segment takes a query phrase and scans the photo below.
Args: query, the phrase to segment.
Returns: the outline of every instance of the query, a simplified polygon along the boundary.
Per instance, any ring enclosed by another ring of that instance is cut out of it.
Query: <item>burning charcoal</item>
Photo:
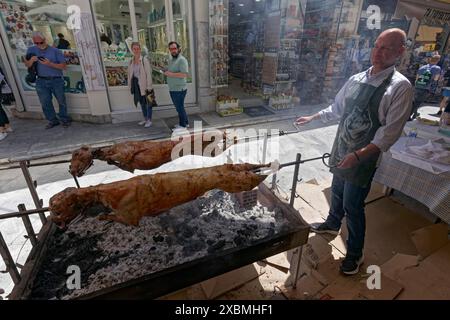
[[[173,252],[168,252],[166,258],[166,262],[164,263],[168,264],[171,260],[173,260],[175,253]]]
[[[193,229],[188,226],[184,226],[182,233],[182,236],[185,238],[191,238],[194,234],[194,233]]]
[[[237,233],[242,236],[246,237],[250,236],[251,232],[250,230],[245,228],[245,229],[238,230],[238,232]]]
[[[187,257],[204,249],[205,248],[205,244],[203,241],[197,240],[193,240],[193,241],[184,247],[183,248],[183,256]]]
[[[154,242],[159,243],[157,242],[162,242],[164,241],[164,237],[160,235],[156,235],[158,236],[153,236],[153,238]]]
[[[245,238],[239,235],[237,236],[233,239],[233,242],[237,245],[235,246],[239,246],[245,243],[246,242]]]
[[[212,246],[213,249],[216,250],[220,249],[225,246],[226,242],[225,240],[221,240],[219,241]]]

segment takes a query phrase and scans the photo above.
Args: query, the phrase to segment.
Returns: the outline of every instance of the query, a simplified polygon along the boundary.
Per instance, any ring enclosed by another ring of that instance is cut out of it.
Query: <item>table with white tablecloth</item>
[[[400,160],[396,153],[388,152],[383,154],[382,159],[375,175],[374,181],[393,189],[401,192],[413,198],[427,206],[431,212],[445,222],[450,224],[450,171],[443,172],[439,174],[428,171],[420,166],[413,162],[409,163]]]

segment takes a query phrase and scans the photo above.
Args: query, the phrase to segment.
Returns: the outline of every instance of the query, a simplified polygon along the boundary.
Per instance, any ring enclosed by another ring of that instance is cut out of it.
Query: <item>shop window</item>
[[[191,68],[192,68],[190,49],[189,25],[189,21],[188,19],[189,15],[188,8],[188,0],[171,0],[172,4],[173,20],[174,35],[174,39],[180,44],[182,48],[182,52],[183,56],[187,59]],[[192,82],[192,78],[187,78],[188,82]]]
[[[168,22],[167,24],[166,0],[151,0],[140,4],[142,7],[142,14],[136,14],[138,29],[138,37],[142,47],[143,47],[143,54],[147,56],[152,66],[153,84],[166,84],[165,76],[161,73],[159,71],[167,68],[169,55],[167,45],[169,41],[167,28]]]
[[[111,87],[128,86],[128,81],[127,74],[128,68],[132,55],[130,46],[132,41],[132,30],[130,17],[129,13],[128,2],[120,0],[94,0],[93,2],[101,44],[102,57],[104,62],[108,84]]]
[[[64,47],[63,51],[68,67],[64,73],[66,93],[85,93],[85,87],[82,76],[81,68],[72,31],[68,29],[66,24],[68,19],[67,9],[67,5],[63,3],[51,4],[46,0],[36,0],[32,2],[0,1],[0,14],[3,25],[7,35],[12,55],[15,60],[23,89],[26,91],[35,91],[35,85],[24,81],[28,72],[24,63],[24,59],[28,48],[33,46],[32,35],[32,31],[39,31],[43,33],[49,45],[54,46],[58,46],[58,34],[63,34],[65,40],[69,42],[69,45]]]
[[[167,84],[166,77],[159,71],[167,68],[170,55],[168,49],[168,44],[172,39],[180,43],[182,49],[182,53],[187,59],[191,66],[190,42],[189,31],[189,13],[188,6],[189,0],[150,0],[145,2],[141,2],[135,1],[136,11],[136,15],[138,30],[138,38],[143,50],[143,54],[147,56],[152,66],[153,84]],[[167,4],[171,4],[172,13],[171,17],[167,9]],[[173,38],[168,35],[172,32],[174,33]],[[191,78],[188,78],[188,82],[192,82]]]

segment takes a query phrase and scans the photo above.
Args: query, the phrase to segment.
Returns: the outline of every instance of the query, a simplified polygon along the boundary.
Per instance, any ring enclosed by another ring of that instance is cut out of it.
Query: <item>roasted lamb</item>
[[[191,144],[190,150],[190,154],[195,154],[195,147],[197,144],[201,146],[201,155],[209,155],[204,153],[205,149],[212,144],[210,136],[205,137],[205,134],[195,134],[188,136],[179,136],[176,141],[169,140],[163,141],[134,141],[122,142],[109,147],[97,148],[92,148],[85,146],[73,152],[70,167],[70,173],[74,176],[81,177],[93,164],[94,159],[105,161],[110,165],[114,165],[126,171],[133,172],[136,170],[151,170],[171,161],[172,160],[172,152],[177,145],[180,150],[184,144]],[[225,135],[221,133],[218,135],[223,137],[223,141],[220,141],[222,151],[226,146],[226,142]],[[213,151],[210,156],[217,156],[218,152]],[[179,156],[186,156],[185,152],[181,151]]]
[[[128,180],[79,189],[68,188],[50,198],[50,210],[52,219],[59,227],[63,228],[74,219],[85,212],[91,207],[99,205],[113,212],[101,215],[99,219],[119,222],[128,225],[138,226],[142,216],[155,216],[174,207],[198,198],[210,190],[219,189],[227,192],[234,193],[251,190],[260,184],[268,176],[255,173],[258,169],[268,166],[263,165],[241,164],[226,164],[221,166],[173,172],[139,176]]]

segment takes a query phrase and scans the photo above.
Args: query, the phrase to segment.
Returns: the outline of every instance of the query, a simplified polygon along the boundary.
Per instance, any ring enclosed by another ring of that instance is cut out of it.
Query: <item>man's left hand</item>
[[[344,159],[337,165],[337,168],[342,169],[349,169],[354,167],[358,165],[359,164],[359,160],[357,158],[353,153],[346,155]]]

